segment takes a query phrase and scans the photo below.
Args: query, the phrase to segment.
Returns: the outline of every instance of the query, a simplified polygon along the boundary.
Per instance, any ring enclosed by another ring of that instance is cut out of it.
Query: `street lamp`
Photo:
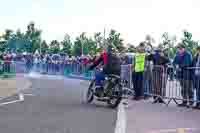
[[[41,54],[41,41],[40,43],[40,56]]]
[[[83,57],[83,41],[81,39],[81,53]]]
[[[80,40],[81,44],[81,56],[83,56],[83,43],[82,39]]]
[[[81,54],[83,57],[84,53],[84,46],[85,40],[81,40]]]

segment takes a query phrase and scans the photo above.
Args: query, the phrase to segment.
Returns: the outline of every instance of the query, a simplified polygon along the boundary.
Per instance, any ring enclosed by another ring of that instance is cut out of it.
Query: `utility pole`
[[[105,39],[105,26],[104,29],[104,39],[103,41],[104,47],[105,50],[106,46],[105,42],[106,44]]]
[[[41,54],[41,42],[40,44],[40,56]]]
[[[83,40],[81,40],[81,51],[83,57]]]

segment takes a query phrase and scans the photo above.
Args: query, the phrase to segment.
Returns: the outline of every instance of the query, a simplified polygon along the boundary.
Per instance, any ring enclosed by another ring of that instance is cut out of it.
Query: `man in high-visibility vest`
[[[146,56],[145,49],[145,45],[144,43],[140,43],[140,44],[137,49],[137,52],[133,60],[133,73],[132,78],[133,82],[133,86],[135,90],[135,95],[134,100],[139,100],[143,98],[144,94],[144,87],[143,89],[144,77],[145,64]]]

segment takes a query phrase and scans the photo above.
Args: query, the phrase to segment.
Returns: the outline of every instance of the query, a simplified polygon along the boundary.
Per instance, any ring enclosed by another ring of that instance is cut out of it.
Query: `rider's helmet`
[[[112,53],[116,53],[117,51],[116,47],[113,45],[108,45],[106,50],[108,54]]]

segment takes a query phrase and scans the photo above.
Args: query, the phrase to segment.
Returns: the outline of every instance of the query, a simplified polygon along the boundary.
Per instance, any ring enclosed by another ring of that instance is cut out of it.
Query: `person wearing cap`
[[[164,103],[163,99],[161,98],[165,96],[165,90],[167,79],[167,75],[166,71],[167,67],[167,64],[170,62],[168,57],[164,55],[164,54],[161,48],[157,48],[156,50],[155,48],[155,52],[150,54],[147,58],[147,60],[151,61],[153,62],[152,75],[153,89],[151,93],[152,93],[156,96],[152,97],[154,98],[154,103],[158,102],[160,103]]]
[[[185,48],[184,44],[180,43],[178,45],[178,51],[173,61],[173,65],[176,66],[177,77],[180,83],[181,89],[181,94],[183,99],[182,103],[178,105],[178,106],[182,107],[187,106],[187,102],[190,98],[191,101],[193,99],[192,82],[192,73],[190,69],[187,68],[192,66],[192,54],[188,51]],[[193,105],[193,102],[188,103],[191,105]]]
[[[194,87],[196,90],[197,102],[196,106],[193,107],[196,109],[200,109],[200,46],[198,46],[197,49],[197,53],[194,58],[193,61],[193,67],[195,67],[194,72],[194,81],[193,79],[194,83]]]

